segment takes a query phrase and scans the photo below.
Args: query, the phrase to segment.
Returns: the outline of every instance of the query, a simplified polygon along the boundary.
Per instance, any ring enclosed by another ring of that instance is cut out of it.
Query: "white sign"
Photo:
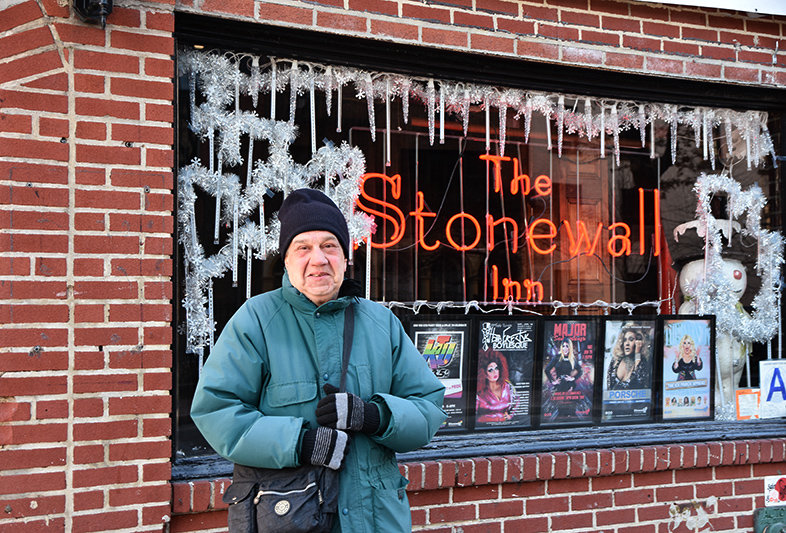
[[[760,361],[760,387],[761,391],[760,404],[760,418],[776,418],[786,416],[786,359],[781,359],[777,360],[766,360]]]
[[[774,476],[765,476],[765,507],[786,505],[786,476]]]

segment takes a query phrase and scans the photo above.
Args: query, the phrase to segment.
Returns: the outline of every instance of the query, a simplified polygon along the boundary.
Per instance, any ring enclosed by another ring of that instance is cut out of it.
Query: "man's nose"
[[[327,256],[320,247],[316,247],[312,250],[311,257],[311,262],[317,264],[323,264],[328,263]]]

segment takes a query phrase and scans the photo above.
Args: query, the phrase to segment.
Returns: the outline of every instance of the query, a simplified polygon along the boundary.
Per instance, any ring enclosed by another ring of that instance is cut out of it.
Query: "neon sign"
[[[484,221],[480,221],[470,213],[460,212],[448,218],[443,230],[445,244],[458,251],[467,251],[476,249],[484,237],[485,248],[490,251],[495,248],[495,234],[500,228],[512,235],[512,252],[516,253],[522,236],[531,251],[542,256],[553,254],[557,247],[558,225],[548,218],[537,218],[520,230],[519,223],[508,215],[497,218],[487,213]],[[399,174],[391,176],[378,173],[365,173],[362,179],[358,208],[370,215],[382,218],[393,226],[393,231],[384,242],[369,241],[372,248],[385,249],[396,245],[403,239],[408,218],[395,202],[401,198],[401,178]],[[568,243],[568,258],[599,253],[602,249],[601,239],[606,231],[605,249],[613,258],[634,254],[631,227],[624,222],[615,222],[606,226],[601,222],[589,229],[583,220],[575,220],[575,226],[563,219],[560,224],[564,228]],[[551,177],[542,174],[531,180],[529,175],[521,173],[518,158],[485,154],[478,157],[492,165],[493,192],[507,194],[503,181],[502,162],[513,161],[511,178],[507,189],[510,195],[525,197],[533,193],[538,196],[550,196],[553,188]],[[493,300],[542,301],[544,294],[543,286],[540,282],[527,279],[520,282],[504,278],[500,282],[497,265],[491,265],[491,284]],[[441,235],[426,243],[426,229],[429,221],[438,214],[427,210],[423,191],[416,191],[415,209],[408,213],[414,222],[415,245],[426,251],[434,251],[442,244]],[[638,255],[645,255],[645,189],[638,188]],[[653,255],[659,257],[661,242],[659,189],[652,189],[654,218]],[[370,180],[382,180],[385,193],[382,200],[367,193],[366,187]],[[469,225],[469,239],[457,242],[453,235],[456,222]]]

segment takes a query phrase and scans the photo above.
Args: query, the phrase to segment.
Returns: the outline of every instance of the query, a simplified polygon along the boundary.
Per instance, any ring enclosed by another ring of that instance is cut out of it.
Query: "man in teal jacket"
[[[339,514],[332,530],[351,532],[411,531],[410,512],[405,490],[407,480],[400,475],[394,453],[415,450],[430,441],[446,417],[441,408],[444,390],[410,340],[396,317],[384,306],[350,295],[344,277],[350,239],[345,219],[333,202],[319,190],[301,189],[289,194],[278,213],[281,224],[280,248],[286,268],[282,288],[251,298],[235,313],[222,332],[202,370],[190,412],[195,423],[216,452],[238,465],[278,469],[312,463],[340,470]],[[346,380],[346,394],[336,394],[342,371],[344,311],[354,305],[354,332]]]

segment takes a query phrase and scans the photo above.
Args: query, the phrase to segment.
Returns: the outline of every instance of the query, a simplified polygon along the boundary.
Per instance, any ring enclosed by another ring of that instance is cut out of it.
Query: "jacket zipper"
[[[305,487],[301,489],[296,489],[288,491],[260,490],[257,494],[253,501],[255,505],[258,504],[263,495],[273,495],[284,496],[301,493],[305,492],[316,486],[316,482],[311,482]],[[322,503],[322,498],[321,491],[318,491],[320,503]]]

